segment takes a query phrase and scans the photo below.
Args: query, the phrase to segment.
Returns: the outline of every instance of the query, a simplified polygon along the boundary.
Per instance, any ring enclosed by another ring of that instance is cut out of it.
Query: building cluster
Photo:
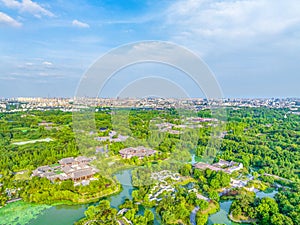
[[[151,149],[147,148],[143,146],[140,146],[136,147],[131,147],[125,148],[119,151],[120,155],[125,159],[129,159],[133,157],[138,157],[140,159],[144,159],[142,158],[147,157],[155,154],[158,151]]]
[[[110,131],[108,136],[101,136],[96,138],[96,140],[103,142],[105,141],[114,142],[122,142],[126,141],[129,137],[130,136],[124,136],[120,134],[116,134],[118,133],[115,131]]]
[[[219,121],[215,118],[210,118],[194,117],[188,117],[186,120],[192,123],[197,123],[212,122],[216,122]]]
[[[196,128],[200,128],[204,126],[208,127],[209,126],[216,127],[217,125],[218,119],[214,118],[210,118],[194,117],[187,117],[184,122],[185,124],[184,126],[188,128],[192,128],[192,129]]]
[[[54,128],[54,123],[53,122],[49,122],[43,121],[39,123],[38,122],[38,126],[44,127],[46,130],[50,130]],[[55,129],[57,129],[56,127]]]
[[[216,99],[194,98],[190,98],[186,99],[182,98],[25,98],[21,97],[17,98],[0,99],[0,112],[13,111],[20,111],[41,110],[41,111],[54,109],[58,109],[64,111],[76,111],[91,107],[96,107],[97,112],[97,107],[106,108],[132,108],[155,109],[163,109],[178,108],[191,109],[197,111],[203,109],[208,109],[218,107],[257,107],[280,108],[288,108],[295,111],[300,111],[300,98],[288,98],[284,99],[274,98],[259,98],[255,99],[251,98],[236,99]]]
[[[193,129],[196,128],[200,128],[204,126],[200,123],[207,123],[206,126],[212,126],[219,121],[215,118],[211,118],[193,117],[188,117],[181,123],[183,124],[175,124],[168,122],[164,122],[155,124],[156,127],[158,128],[158,131],[162,132],[166,132],[172,134],[180,134],[182,133],[182,129],[189,128]],[[151,121],[153,122],[155,123],[155,121]]]
[[[4,112],[9,111],[11,112],[24,111],[38,110],[43,111],[57,109],[63,111],[72,111],[73,108],[72,99],[68,98],[41,98],[39,97],[35,98],[31,98],[21,97],[19,98],[0,99],[0,111]]]
[[[162,123],[156,124],[154,125],[158,128],[159,132],[166,132],[172,134],[181,134],[181,131],[179,130],[175,130],[180,127],[177,127],[181,125],[176,125],[168,122],[164,122]]]
[[[32,176],[44,177],[52,181],[52,182],[57,181],[61,181],[70,179],[74,181],[75,182],[80,182],[85,181],[85,183],[94,177],[94,176],[99,170],[89,165],[93,158],[89,158],[84,156],[79,156],[75,158],[74,157],[64,158],[58,161],[58,164],[41,166],[34,170]]]
[[[203,170],[208,169],[215,171],[222,171],[230,174],[236,171],[243,169],[243,164],[241,163],[236,162],[232,161],[227,161],[220,159],[221,160],[217,163],[211,164],[200,162],[193,164],[194,168]]]

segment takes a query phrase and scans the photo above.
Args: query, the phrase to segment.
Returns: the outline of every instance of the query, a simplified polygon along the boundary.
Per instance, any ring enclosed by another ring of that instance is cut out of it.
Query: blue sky
[[[73,96],[79,81],[86,70],[102,55],[111,49],[130,42],[146,40],[160,40],[173,42],[191,49],[203,59],[214,73],[223,91],[225,97],[300,97],[299,85],[300,81],[300,5],[298,0],[275,1],[271,0],[160,0],[105,0],[91,1],[75,0],[71,1],[55,0],[51,1],[41,0],[0,0],[0,97],[29,96]],[[141,74],[145,75],[145,70],[141,70]]]

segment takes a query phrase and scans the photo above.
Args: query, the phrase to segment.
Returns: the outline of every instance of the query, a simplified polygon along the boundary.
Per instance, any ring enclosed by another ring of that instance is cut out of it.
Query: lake
[[[84,212],[89,206],[93,204],[82,204],[80,205],[62,205],[54,206],[50,208],[45,210],[38,218],[34,219],[27,224],[29,225],[39,225],[43,224],[52,225],[70,225],[84,217]],[[123,203],[126,198],[132,199],[131,194],[134,189],[131,182],[131,170],[124,170],[115,174],[118,180],[122,185],[122,191],[118,194],[108,197],[107,200],[110,200],[111,206],[118,209],[118,206]],[[95,206],[98,203],[94,203]]]
[[[21,201],[12,203],[0,209],[0,225],[2,220],[3,222],[5,216],[6,221],[7,210],[10,214],[10,220],[9,224],[16,225],[39,225],[43,224],[50,225],[70,225],[84,217],[84,213],[89,206],[97,203],[84,204],[76,205],[65,205],[49,206],[26,203]],[[135,189],[132,185],[131,176],[131,169],[127,169],[117,173],[115,175],[122,186],[122,190],[121,193],[105,198],[111,202],[111,206],[118,209],[118,206],[123,203],[126,198],[132,199],[131,193]],[[231,200],[220,202],[220,211],[214,214],[209,217],[208,225],[211,225],[215,223],[219,223],[229,225],[233,225],[237,224],[230,221],[227,216],[232,202]],[[273,191],[269,193],[266,193],[261,191],[255,194],[258,198],[268,197],[274,197],[277,191]],[[160,219],[154,208],[149,209],[154,213],[155,217],[155,225],[160,225],[159,221]],[[140,207],[139,214],[143,215],[144,207]],[[20,208],[21,204],[26,205],[26,208]],[[3,219],[1,219],[1,212],[6,215],[2,215]],[[27,211],[31,213],[29,218]]]
[[[2,225],[1,220],[2,222],[7,214],[7,210],[11,215],[10,221],[6,220],[6,224],[17,225],[39,225],[43,224],[48,225],[70,225],[84,217],[84,213],[89,206],[99,204],[97,203],[84,204],[74,205],[66,205],[48,206],[44,206],[38,210],[34,213],[30,213],[31,218],[28,218],[28,213],[24,213],[24,206],[20,209],[20,205],[25,205],[27,210],[31,210],[31,206],[38,207],[39,205],[27,203],[21,201],[9,204],[1,209],[0,210],[0,224]],[[126,198],[132,199],[131,193],[135,189],[132,185],[131,176],[131,170],[129,169],[116,173],[115,175],[122,186],[122,191],[119,193],[106,198],[109,202],[110,200],[111,206],[118,209],[118,206],[123,203]],[[156,213],[154,208],[149,209],[154,213],[155,217],[155,225],[159,225],[159,217]],[[145,208],[141,207],[140,208],[139,214],[143,214]],[[1,210],[5,215],[3,215],[3,220],[1,218]],[[25,219],[25,214],[27,214]]]
[[[3,225],[11,224],[12,225],[39,225],[43,224],[48,225],[70,225],[84,217],[84,213],[89,206],[98,204],[96,203],[73,205],[58,205],[54,206],[26,203],[22,201],[11,203],[0,209],[0,224]],[[110,200],[112,207],[117,208],[127,198],[131,199],[131,194],[133,190],[133,187],[131,183],[131,170],[125,170],[115,174],[117,178],[123,186],[122,191],[118,194],[109,197],[106,199]]]

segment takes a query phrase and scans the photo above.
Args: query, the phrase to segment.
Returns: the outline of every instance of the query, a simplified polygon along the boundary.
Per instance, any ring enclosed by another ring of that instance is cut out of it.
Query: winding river
[[[19,224],[24,225],[39,225],[43,224],[48,225],[70,225],[84,217],[84,213],[89,206],[97,203],[74,205],[40,206],[35,205],[26,203],[21,203],[23,201],[11,203],[0,210],[0,225],[2,220],[2,219],[6,218],[5,210],[9,211],[11,218],[9,224],[15,225]],[[135,189],[132,185],[131,178],[131,171],[130,169],[124,170],[116,174],[115,175],[123,187],[121,192],[115,195],[106,198],[111,202],[111,206],[118,209],[118,206],[123,203],[126,198],[132,199],[131,193]],[[237,224],[230,221],[227,216],[231,205],[232,201],[226,201],[220,202],[220,211],[214,214],[209,217],[208,225],[211,225],[215,223],[219,223],[229,225]],[[27,204],[27,210],[36,207],[41,207],[35,211],[37,213],[31,212],[32,216],[28,216],[28,214],[25,209],[19,207],[13,207],[22,204]],[[278,191],[274,191],[270,193],[260,192],[256,193],[257,197],[263,198],[264,197],[273,197]],[[151,209],[155,216],[154,224],[159,225],[159,217],[156,213],[154,208]],[[139,214],[143,215],[144,208],[140,206]]]

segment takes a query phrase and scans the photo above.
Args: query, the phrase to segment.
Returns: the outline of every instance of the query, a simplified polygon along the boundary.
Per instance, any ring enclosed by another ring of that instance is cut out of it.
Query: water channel
[[[98,203],[90,203],[92,204],[68,205],[59,205],[46,208],[41,211],[36,217],[37,218],[32,219],[28,222],[22,222],[22,225],[39,225],[43,224],[48,225],[70,225],[84,217],[84,213],[89,206]],[[135,189],[132,185],[131,178],[131,170],[123,170],[115,175],[120,183],[121,183],[123,188],[121,192],[115,195],[111,196],[106,199],[110,201],[112,207],[116,208],[123,203],[126,198],[132,199],[131,193]],[[15,218],[14,222],[10,222],[10,224],[15,225],[20,224],[20,221],[27,221],[19,217],[24,214],[15,213]],[[155,222],[154,220],[155,225],[159,225],[159,217],[156,213],[154,208],[149,209],[154,213],[155,217]],[[140,206],[139,215],[143,215],[145,208]],[[12,205],[7,205],[13,209],[13,204],[20,204],[20,201],[15,203],[11,203]],[[2,225],[1,220],[1,214],[0,217],[0,224]],[[3,209],[7,207],[6,205]]]
[[[229,220],[228,217],[229,212],[231,204],[232,204],[232,200],[229,200],[225,201],[221,201],[220,204],[220,211],[216,212],[218,213],[213,214],[210,216],[208,221],[208,225],[211,225],[216,223],[230,225],[235,225],[239,224],[241,225],[241,223],[235,223]],[[271,192],[266,192],[260,191],[256,193],[256,197],[260,198],[269,197],[273,198],[278,191],[275,190]]]
[[[50,208],[45,210],[39,217],[29,222],[28,225],[39,225],[43,224],[52,225],[70,225],[84,217],[84,212],[91,204],[84,204],[82,205],[62,205],[54,206]],[[123,203],[126,198],[131,199],[131,194],[134,189],[131,182],[131,170],[125,170],[115,174],[118,180],[122,185],[122,191],[116,195],[111,196],[107,198],[110,202],[112,207],[116,208]]]
[[[84,212],[91,204],[83,204],[79,205],[60,205],[49,207],[44,209],[33,219],[26,223],[20,224],[37,225],[45,224],[50,225],[70,225],[84,217]],[[125,170],[115,174],[118,180],[122,185],[123,188],[121,192],[115,195],[111,196],[107,198],[111,203],[112,207],[116,208],[123,203],[126,198],[132,199],[131,194],[134,189],[132,185],[131,178],[131,170]],[[229,225],[237,224],[230,221],[227,216],[231,205],[232,201],[224,201],[220,203],[220,211],[214,214],[209,217],[208,225],[211,225],[215,223],[219,223]],[[256,196],[261,198],[266,197],[273,197],[278,191],[274,191],[269,193],[261,192],[256,193]],[[160,225],[159,217],[156,213],[154,208],[150,209],[155,215],[155,225]],[[143,215],[145,209],[142,207],[140,207],[139,214]],[[15,213],[16,218],[20,216],[17,211]],[[16,225],[21,223],[14,222]],[[1,221],[1,215],[0,218],[0,224],[2,224]],[[10,203],[13,204],[19,204],[17,203]]]

